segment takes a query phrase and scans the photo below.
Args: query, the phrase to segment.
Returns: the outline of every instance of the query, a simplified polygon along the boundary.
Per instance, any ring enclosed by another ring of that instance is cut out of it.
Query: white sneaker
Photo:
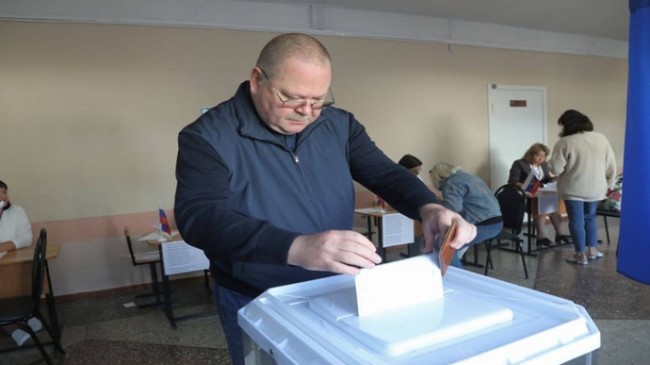
[[[31,338],[31,336],[26,332],[20,329],[17,329],[13,331],[11,336],[18,346],[21,346]]]
[[[28,324],[30,327],[34,332],[38,332],[42,330],[43,327],[41,322],[38,318],[34,317],[32,317],[32,318],[28,320]]]

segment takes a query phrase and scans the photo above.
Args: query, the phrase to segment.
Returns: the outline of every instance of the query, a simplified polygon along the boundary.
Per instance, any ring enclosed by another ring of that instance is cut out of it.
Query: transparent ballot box
[[[238,320],[244,334],[246,364],[405,364],[409,365],[462,364],[536,364],[591,363],[591,353],[600,347],[600,333],[583,307],[571,301],[456,268],[450,268],[442,279],[443,295],[435,301],[428,301],[369,315],[358,316],[354,276],[341,275],[270,289],[240,310]],[[401,264],[415,259],[419,265],[424,259],[431,268],[431,275],[440,275],[436,258],[428,254],[384,265]]]

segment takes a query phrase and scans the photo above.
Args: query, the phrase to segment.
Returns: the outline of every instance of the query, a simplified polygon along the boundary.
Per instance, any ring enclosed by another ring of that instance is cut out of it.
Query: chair
[[[46,258],[47,234],[45,228],[41,230],[35,247],[32,265],[31,295],[22,297],[10,298],[0,300],[0,327],[14,325],[28,333],[36,346],[40,352],[43,359],[47,364],[53,364],[43,345],[36,334],[31,328],[27,322],[34,317],[41,321],[44,328],[52,340],[54,347],[62,354],[66,354],[61,346],[58,325],[56,318],[51,315],[55,312],[53,299],[51,295],[46,295],[46,301],[53,326],[57,326],[54,331],[45,319],[40,309],[40,303],[43,285],[43,279],[46,268],[45,256]]]
[[[619,220],[621,216],[619,211],[613,210],[601,209],[603,208],[598,208],[596,212],[597,217],[598,216],[602,216],[603,217],[606,233],[607,242],[608,246],[611,243],[609,230],[608,226],[607,217],[612,217],[619,218]]]
[[[485,266],[485,274],[487,277],[489,268],[492,267],[491,250],[493,242],[497,241],[497,247],[501,247],[501,240],[512,241],[515,245],[515,251],[520,254],[525,274],[525,278],[528,279],[528,273],[522,244],[523,240],[520,236],[522,232],[523,223],[526,206],[526,196],[524,191],[516,184],[506,184],[497,189],[495,195],[499,203],[503,219],[504,228],[500,234],[493,238],[486,241],[486,246],[487,256]]]
[[[148,307],[162,305],[163,303],[160,297],[164,294],[160,290],[157,269],[157,265],[161,265],[161,259],[159,250],[154,251],[134,252],[133,246],[128,227],[124,227],[124,232],[132,263],[134,267],[142,265],[149,265],[153,291],[150,293],[141,294],[134,296],[137,298],[141,298],[155,296],[156,300],[155,302],[144,304],[138,304],[138,307]]]

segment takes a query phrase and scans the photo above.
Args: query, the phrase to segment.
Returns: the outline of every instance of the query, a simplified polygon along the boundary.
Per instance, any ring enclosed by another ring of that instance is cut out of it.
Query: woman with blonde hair
[[[462,267],[460,259],[470,245],[483,242],[498,235],[503,228],[503,221],[498,201],[484,180],[478,176],[462,171],[461,167],[444,162],[439,162],[429,172],[432,185],[442,193],[441,205],[460,214],[463,218],[477,227],[477,237],[458,251],[451,264],[453,266]]]
[[[541,143],[535,143],[530,146],[521,159],[515,161],[511,167],[508,182],[510,184],[516,184],[523,188],[523,184],[532,171],[535,176],[543,185],[553,181],[554,177],[550,171],[546,160],[551,150],[545,145]],[[552,242],[547,236],[545,228],[546,224],[546,217],[548,216],[556,232],[555,243],[571,243],[570,235],[561,233],[562,216],[557,212],[550,214],[538,215],[533,218],[537,235],[536,242],[538,247],[542,246],[549,246]]]

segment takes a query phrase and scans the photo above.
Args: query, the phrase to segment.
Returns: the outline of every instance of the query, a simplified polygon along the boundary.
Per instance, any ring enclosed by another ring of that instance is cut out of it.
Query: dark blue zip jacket
[[[353,179],[383,198],[396,209],[414,219],[419,219],[418,209],[424,204],[438,201],[421,181],[383,154],[368,137],[363,126],[349,112],[333,107],[324,109],[318,119],[298,134],[293,150],[282,143],[277,134],[270,131],[258,116],[251,99],[248,82],[243,82],[233,98],[213,108],[180,132],[176,171],[177,185],[174,211],[177,225],[183,238],[186,242],[203,250],[211,262],[212,275],[219,285],[251,297],[257,296],[268,288],[327,276],[332,273],[307,270],[287,264],[287,256],[291,244],[298,235],[334,230],[349,230],[353,228],[355,196]]]

